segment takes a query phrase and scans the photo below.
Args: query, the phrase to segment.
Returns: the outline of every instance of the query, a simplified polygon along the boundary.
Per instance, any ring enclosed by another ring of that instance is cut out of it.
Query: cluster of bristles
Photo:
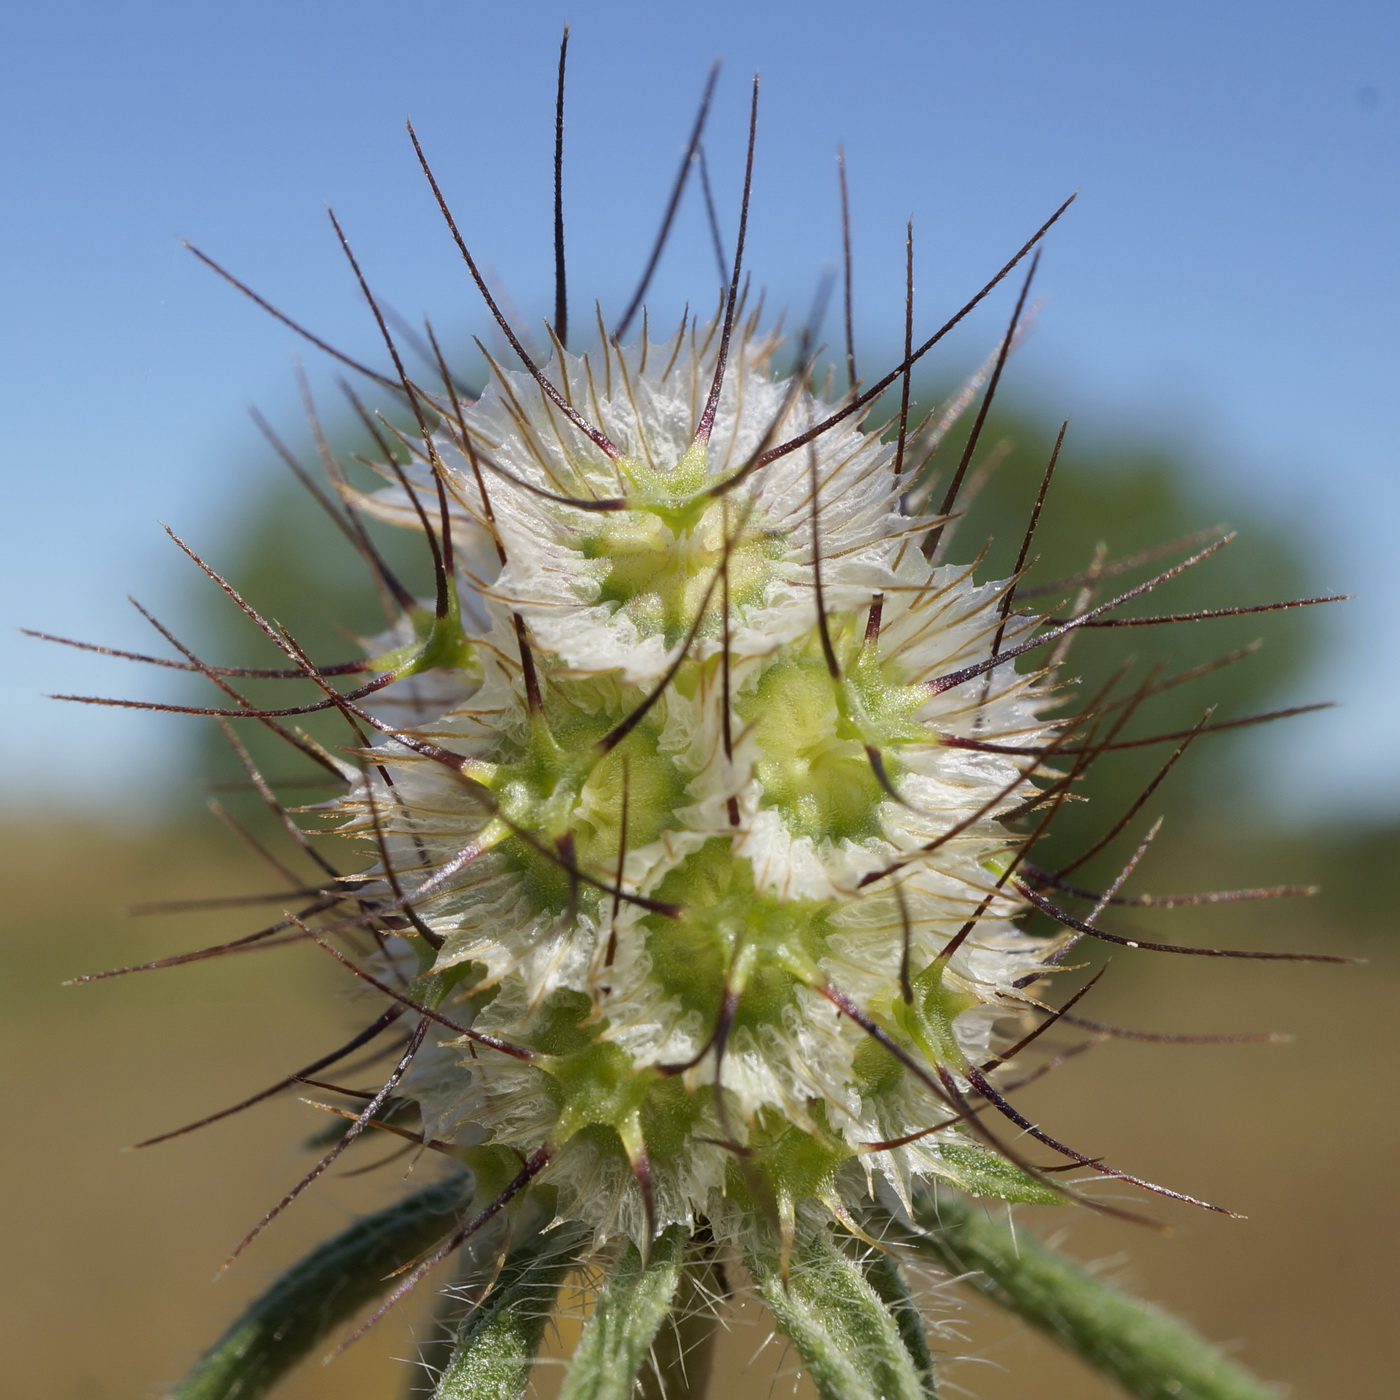
[[[548,357],[533,358],[496,306],[423,161],[468,268],[524,370],[492,365],[484,392],[464,393],[430,336],[435,382],[411,379],[376,308],[396,374],[364,373],[399,394],[416,434],[364,413],[388,487],[365,497],[327,459],[339,504],[328,503],[402,613],[366,659],[321,667],[189,551],[289,658],[282,672],[210,666],[177,642],[183,662],[227,693],[224,707],[162,707],[266,724],[348,787],[332,824],[369,845],[370,869],[347,876],[332,868],[249,765],[250,777],[327,879],[285,917],[230,947],[314,940],[388,1000],[383,1014],[345,1045],[209,1122],[297,1083],[345,1092],[320,1076],[367,1045],[398,1057],[391,1074],[268,1221],[368,1128],[470,1164],[478,1183],[474,1211],[400,1283],[400,1293],[513,1202],[550,1187],[553,1216],[601,1243],[620,1236],[646,1252],[671,1229],[748,1249],[753,1233],[771,1231],[786,1262],[799,1214],[815,1204],[857,1234],[865,1203],[935,1177],[976,1194],[1049,1202],[1081,1197],[1057,1172],[1077,1167],[1176,1196],[1057,1141],[1014,1108],[1002,1069],[1056,1022],[1109,1031],[1072,1014],[1083,988],[1054,1010],[1042,998],[1078,938],[1210,956],[1290,956],[1147,944],[1098,927],[1108,905],[1190,902],[1119,893],[1142,849],[1105,893],[1087,891],[1030,859],[1053,814],[1143,701],[1173,679],[1075,704],[1057,680],[1071,636],[1220,548],[1218,538],[1159,575],[1104,601],[1094,593],[1111,566],[1068,581],[1063,611],[1043,618],[1017,610],[1016,593],[1060,446],[1055,443],[1011,579],[984,583],[946,557],[963,482],[1026,304],[1029,275],[999,349],[952,410],[910,423],[911,368],[1037,246],[1058,211],[970,302],[919,345],[913,339],[912,240],[905,356],[887,375],[862,388],[848,344],[849,392],[814,389],[810,334],[781,373],[782,342],[743,310],[741,271],[753,154],[752,126],[739,236],[719,314],[658,342],[602,331],[590,355],[569,355],[562,279]],[[422,605],[395,579],[363,529],[363,514],[422,530],[434,556],[436,598]],[[930,462],[959,406],[985,385],[979,412],[935,508]],[[243,697],[237,677],[275,675],[313,682],[317,700],[273,709]],[[296,715],[338,709],[354,736],[345,756],[329,754],[294,728]],[[886,390],[900,397],[885,436],[860,424]],[[1038,937],[1013,922],[1030,905],[1054,922]],[[1027,1138],[1053,1150],[1059,1166],[1028,1161]],[[703,105],[676,190],[699,150]],[[1142,800],[1080,862],[1118,836]],[[1006,1118],[1020,1146],[988,1123]]]

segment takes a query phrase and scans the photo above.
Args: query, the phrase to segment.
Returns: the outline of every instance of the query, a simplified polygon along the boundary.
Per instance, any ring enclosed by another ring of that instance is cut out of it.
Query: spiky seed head
[[[1000,819],[1035,797],[1034,761],[949,745],[958,738],[1036,747],[1054,742],[1043,682],[1006,663],[944,690],[935,682],[1015,647],[1035,621],[1006,613],[1007,583],[975,581],[968,566],[927,563],[918,544],[935,521],[903,513],[893,445],[849,417],[797,449],[773,450],[834,413],[804,380],[774,368],[781,342],[748,319],[735,333],[709,438],[696,436],[715,374],[721,325],[685,324],[668,341],[558,355],[545,369],[559,390],[616,449],[611,455],[568,423],[534,377],[497,368],[477,403],[444,421],[413,475],[367,500],[381,518],[413,525],[439,473],[452,499],[452,525],[486,618],[456,700],[430,721],[382,742],[343,810],[344,826],[382,849],[380,898],[397,891],[435,938],[418,937],[422,995],[526,1056],[447,1038],[420,1053],[402,1086],[421,1106],[428,1136],[518,1161],[547,1146],[561,1214],[644,1245],[671,1224],[735,1222],[775,1203],[783,1220],[813,1197],[842,1214],[881,1176],[901,1193],[911,1177],[938,1176],[986,1190],[992,1165],[1011,1194],[1053,1194],[988,1153],[952,1106],[967,1067],[987,1060],[994,1023],[1019,1008],[1051,945],[1019,930],[1003,882],[1018,842]],[[888,1039],[844,1013],[854,1003]]]

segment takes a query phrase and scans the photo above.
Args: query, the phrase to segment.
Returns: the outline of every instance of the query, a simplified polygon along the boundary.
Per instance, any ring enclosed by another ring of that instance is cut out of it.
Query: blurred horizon
[[[1378,3],[1285,3],[1264,18],[1243,2],[1128,13],[1101,0],[1046,12],[1021,0],[979,15],[944,4],[871,3],[858,16],[822,0],[795,27],[784,7],[723,2],[674,17],[622,0],[573,10],[565,181],[573,324],[585,328],[593,296],[614,310],[625,301],[647,253],[710,62],[725,58],[706,143],[724,238],[733,239],[750,72],[764,79],[748,265],[772,307],[802,311],[841,247],[833,152],[844,141],[851,183],[858,352],[864,376],[899,356],[905,218],[915,217],[919,326],[932,327],[971,293],[1073,188],[1083,193],[1046,248],[1037,331],[1011,363],[1006,393],[1043,417],[1071,415],[1076,442],[1159,442],[1212,496],[1293,537],[1320,591],[1363,595],[1333,611],[1315,669],[1275,703],[1337,698],[1343,705],[1257,742],[1269,814],[1296,824],[1400,817],[1400,731],[1390,722],[1400,651],[1386,646],[1400,571],[1388,524],[1400,506],[1400,404],[1394,336],[1400,99],[1393,78],[1400,14]],[[287,9],[256,0],[234,15],[144,0],[117,13],[86,0],[59,0],[12,23],[2,172],[25,215],[3,228],[5,433],[13,514],[3,561],[8,623],[144,651],[154,636],[123,601],[128,588],[180,632],[199,616],[199,580],[152,522],[164,519],[214,560],[230,548],[239,511],[276,468],[242,409],[249,397],[290,437],[302,430],[292,365],[304,353],[318,398],[333,400],[335,371],[176,244],[186,235],[279,306],[352,355],[381,362],[373,325],[325,224],[321,201],[334,203],[377,291],[411,322],[427,309],[451,341],[487,326],[425,193],[401,124],[410,112],[475,250],[530,327],[548,310],[553,77],[564,8],[494,9],[427,1],[393,22],[363,2]],[[9,805],[29,811],[150,814],[148,796],[186,777],[190,744],[165,719],[55,705],[39,692],[146,694],[143,676],[11,635],[20,684],[7,688],[4,763]],[[659,327],[714,295],[717,276],[694,184],[649,300]],[[929,370],[944,380],[979,360],[1000,333],[1010,302],[1003,287]]]

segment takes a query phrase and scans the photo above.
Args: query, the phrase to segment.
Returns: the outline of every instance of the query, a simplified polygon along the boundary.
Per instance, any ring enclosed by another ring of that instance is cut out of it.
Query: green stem
[[[715,1262],[715,1247],[707,1232],[705,1239],[692,1238],[682,1267],[672,1307],[656,1335],[641,1374],[640,1400],[703,1400],[707,1393],[719,1323],[718,1301],[723,1294],[722,1276]]]
[[[629,1244],[598,1295],[594,1311],[580,1339],[566,1377],[560,1400],[629,1400],[655,1336],[671,1312],[680,1279],[687,1242],[687,1233],[681,1226],[671,1226],[653,1244],[649,1260],[643,1261],[635,1245]]]
[[[475,1280],[477,1262],[469,1256],[461,1256],[451,1282],[439,1290],[427,1336],[419,1342],[415,1364],[407,1380],[406,1395],[410,1397],[431,1394],[436,1388],[437,1380],[449,1367],[456,1349],[459,1330],[470,1307],[462,1301],[462,1290]]]
[[[1005,1221],[989,1216],[983,1208],[945,1194],[924,1193],[916,1199],[915,1217],[920,1230],[912,1233],[890,1220],[887,1235],[923,1254],[1047,1335],[1140,1400],[1278,1400],[1278,1391],[1255,1377],[1188,1326],[1153,1305],[1129,1295],[1022,1231],[1013,1231]]]
[[[777,1249],[769,1239],[746,1252],[746,1262],[760,1295],[805,1364],[822,1400],[926,1400],[935,1393],[919,1358],[912,1354],[896,1311],[871,1284],[865,1271],[838,1249],[825,1222],[799,1215],[788,1277],[783,1276]]]
[[[188,1376],[171,1391],[167,1400],[257,1400],[322,1338],[388,1289],[391,1274],[432,1246],[459,1221],[472,1196],[471,1177],[461,1175],[360,1220],[298,1263],[257,1299],[195,1366]]]
[[[889,1255],[872,1250],[862,1262],[867,1282],[892,1315],[901,1338],[929,1394],[935,1394],[935,1363],[928,1341],[922,1313],[917,1302],[910,1292],[898,1265]]]
[[[487,1296],[469,1312],[459,1327],[455,1351],[434,1392],[434,1400],[519,1400],[527,1388],[529,1375],[564,1279],[577,1260],[580,1236],[566,1233],[563,1238],[557,1235],[537,1235],[508,1254],[497,1278],[482,1280]]]

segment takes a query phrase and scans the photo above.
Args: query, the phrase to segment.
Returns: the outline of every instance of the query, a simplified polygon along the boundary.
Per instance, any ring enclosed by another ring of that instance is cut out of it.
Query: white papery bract
[[[892,446],[849,416],[793,450],[763,455],[830,417],[836,407],[772,368],[780,343],[750,320],[736,329],[710,434],[698,432],[715,375],[720,325],[684,326],[671,340],[555,357],[543,371],[605,446],[579,430],[530,375],[497,369],[479,401],[447,416],[405,477],[422,498],[447,482],[456,541],[485,623],[441,715],[382,743],[342,813],[383,854],[369,893],[408,902],[427,931],[417,995],[515,1054],[435,1033],[400,1087],[420,1102],[428,1136],[515,1162],[546,1147],[561,1214],[643,1243],[669,1224],[738,1219],[763,1196],[787,1219],[811,1197],[843,1216],[879,1173],[901,1192],[910,1177],[931,1175],[1021,1198],[1047,1190],[970,1136],[950,1097],[990,1054],[997,1021],[1021,1009],[1051,945],[1020,932],[1001,882],[1017,843],[1002,819],[1035,803],[1034,760],[956,745],[959,738],[1031,750],[1054,742],[1044,683],[1007,662],[950,685],[945,679],[1024,642],[1032,624],[1007,608],[1007,583],[976,583],[968,566],[927,563],[919,543],[936,521],[904,514]],[[380,518],[416,526],[419,512],[401,483],[368,499]]]

